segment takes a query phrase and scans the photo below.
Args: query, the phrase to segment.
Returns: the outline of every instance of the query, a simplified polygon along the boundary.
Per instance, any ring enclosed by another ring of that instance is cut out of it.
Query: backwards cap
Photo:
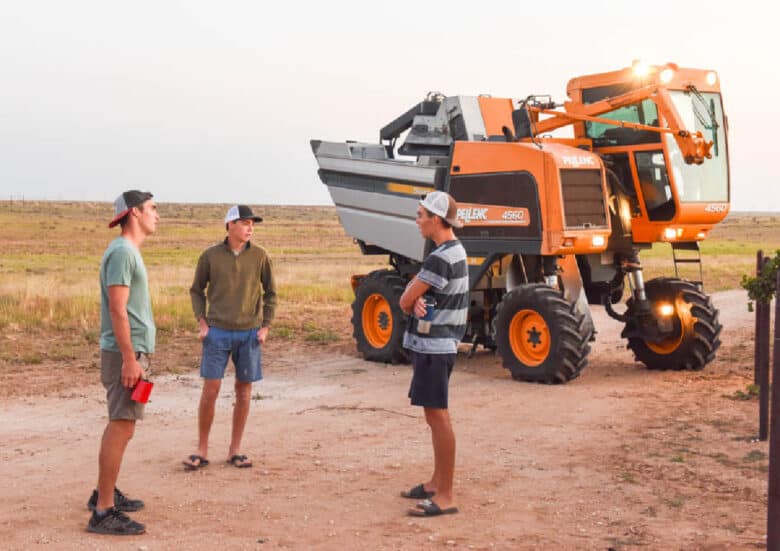
[[[130,190],[122,193],[114,202],[114,217],[108,225],[109,228],[116,226],[121,220],[132,208],[140,206],[146,201],[152,198],[153,194],[149,192],[144,192],[137,190]]]

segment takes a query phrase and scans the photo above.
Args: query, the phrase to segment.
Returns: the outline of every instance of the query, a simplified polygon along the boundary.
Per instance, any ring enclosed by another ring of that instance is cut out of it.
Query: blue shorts
[[[232,357],[236,372],[236,379],[241,382],[254,382],[262,379],[262,371],[261,367],[262,359],[261,347],[257,340],[258,329],[242,330],[227,330],[211,326],[206,337],[202,342],[203,346],[200,373],[201,377],[208,379],[223,379],[228,360]]]

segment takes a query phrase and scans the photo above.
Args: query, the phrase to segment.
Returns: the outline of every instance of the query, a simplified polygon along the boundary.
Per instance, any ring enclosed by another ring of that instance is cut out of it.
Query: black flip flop
[[[240,468],[249,468],[253,465],[246,455],[240,455],[236,454],[227,460],[227,462],[235,467]]]
[[[408,510],[408,515],[418,517],[427,517],[454,514],[459,512],[457,507],[453,507],[442,509],[435,502],[430,499],[426,499],[416,505],[416,509],[412,509]]]
[[[188,457],[189,462],[188,460],[181,461],[185,468],[185,470],[192,471],[198,470],[209,465],[209,461],[205,458],[199,455],[193,454]]]
[[[425,490],[424,484],[420,484],[407,491],[401,491],[401,496],[405,498],[412,499],[419,499],[423,500],[432,498],[435,494],[435,492]]]

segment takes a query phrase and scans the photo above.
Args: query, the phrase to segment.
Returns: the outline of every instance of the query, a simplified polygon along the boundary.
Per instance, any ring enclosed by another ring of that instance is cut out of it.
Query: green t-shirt
[[[153,353],[155,348],[156,328],[154,322],[148,285],[147,272],[139,250],[127,240],[120,236],[113,240],[106,249],[100,266],[101,310],[101,325],[100,348],[105,350],[119,352],[109,311],[109,302],[108,287],[117,285],[130,287],[127,308],[133,348],[136,352]]]

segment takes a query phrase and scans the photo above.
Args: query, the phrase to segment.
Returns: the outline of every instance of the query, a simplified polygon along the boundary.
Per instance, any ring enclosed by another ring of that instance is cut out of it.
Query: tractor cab
[[[567,111],[617,98],[624,98],[639,90],[652,90],[646,94],[638,94],[632,103],[617,102],[617,108],[599,114],[598,120],[582,120],[574,123],[575,137],[590,139],[594,152],[600,154],[613,174],[611,178],[617,205],[624,225],[629,225],[635,243],[700,241],[705,238],[710,229],[728,214],[730,193],[726,122],[717,75],[714,71],[678,68],[674,65],[645,67],[636,64],[623,70],[571,79],[567,89],[571,102],[566,103]],[[706,160],[692,160],[679,146],[685,132],[692,134],[700,132],[704,141],[711,142]]]

